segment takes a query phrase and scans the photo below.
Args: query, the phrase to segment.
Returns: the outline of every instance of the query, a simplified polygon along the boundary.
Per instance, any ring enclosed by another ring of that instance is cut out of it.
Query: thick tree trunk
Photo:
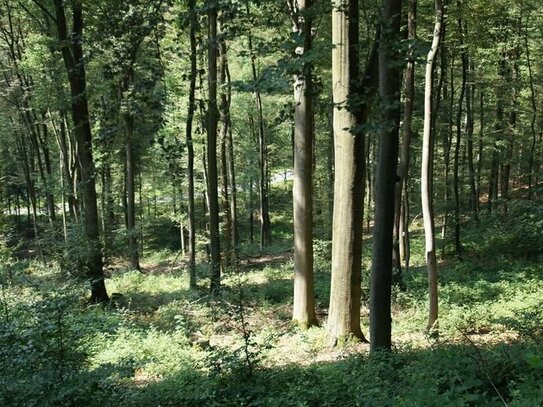
[[[327,330],[331,343],[336,343],[339,338],[351,335],[365,341],[360,325],[361,266],[365,165],[364,136],[359,127],[367,118],[367,100],[356,100],[356,111],[353,105],[353,96],[363,94],[369,98],[370,88],[375,88],[375,80],[376,50],[372,51],[366,75],[360,78],[358,46],[359,42],[359,13],[357,0],[335,0],[332,4],[332,42],[334,46],[332,53],[332,70],[334,117],[334,148],[335,158],[333,231],[332,235],[332,270],[329,313]]]
[[[314,299],[313,251],[313,106],[312,67],[310,63],[304,63],[299,73],[295,76],[294,87],[294,121],[295,125],[294,136],[294,172],[293,197],[294,249],[294,290],[293,321],[305,327],[317,324]],[[296,49],[296,55],[302,57],[311,51],[312,41],[311,27],[312,22],[308,14],[312,5],[312,0],[297,0],[297,9],[292,17],[295,22],[294,33],[301,38],[302,45]]]
[[[423,214],[425,237],[425,250],[428,274],[429,290],[429,307],[428,330],[437,329],[438,311],[438,299],[437,268],[434,231],[433,196],[433,165],[432,161],[434,141],[434,136],[431,125],[433,104],[433,78],[435,59],[440,43],[442,25],[443,23],[443,5],[442,0],[435,0],[435,23],[431,48],[428,54],[425,75],[424,123],[421,176],[421,195]]]
[[[400,91],[401,87],[399,62],[400,57],[395,44],[399,41],[401,17],[402,0],[383,0],[383,18],[385,22],[382,26],[379,47],[379,93],[382,104],[377,167],[376,176],[375,209],[370,296],[370,344],[372,352],[391,349],[391,327],[392,323],[391,310],[392,258],[395,203],[395,192],[396,184],[400,184],[397,179],[398,147],[400,113]]]

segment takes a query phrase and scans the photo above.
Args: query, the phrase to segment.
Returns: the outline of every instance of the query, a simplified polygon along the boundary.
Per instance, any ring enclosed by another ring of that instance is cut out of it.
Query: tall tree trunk
[[[459,172],[460,162],[459,164],[461,141],[463,109],[463,104],[466,91],[467,77],[467,73],[469,65],[468,54],[467,50],[464,46],[464,34],[465,36],[463,21],[459,17],[458,24],[459,36],[460,40],[462,69],[462,79],[456,117],[456,134],[453,164],[453,182],[454,204],[454,241],[456,256],[462,260],[462,250],[460,234],[461,229],[460,224],[460,179]],[[461,1],[459,1],[457,6],[461,7]]]
[[[399,125],[400,117],[400,92],[401,88],[399,63],[400,57],[396,45],[400,37],[400,31],[402,0],[383,0],[383,21],[379,45],[379,93],[382,105],[376,177],[375,209],[370,296],[370,344],[372,352],[391,349],[391,298],[393,235],[395,207],[395,192],[396,184],[400,184],[397,179]]]
[[[442,139],[444,154],[444,197],[445,207],[443,215],[443,221],[441,230],[442,250],[441,257],[444,259],[447,242],[447,235],[449,223],[449,212],[451,207],[450,160],[453,136],[454,112],[455,80],[454,82],[454,59],[451,55],[450,68],[450,75],[443,92],[444,99],[449,99],[449,105],[447,121],[447,131],[443,131]],[[447,44],[443,43],[444,35],[442,35],[441,40],[442,44],[441,49],[441,77],[445,82],[445,77],[447,69]],[[442,29],[443,33],[446,29],[446,22],[444,19]],[[431,132],[435,132],[435,127],[431,126]],[[438,115],[432,114],[432,120]],[[432,109],[435,110],[435,105]],[[434,150],[432,149],[432,155]]]
[[[190,60],[191,70],[189,88],[188,110],[186,124],[187,163],[187,171],[188,193],[187,201],[188,207],[189,248],[189,284],[191,289],[197,288],[196,269],[196,263],[195,259],[196,253],[196,229],[195,206],[194,169],[194,150],[192,134],[192,128],[195,110],[196,110],[195,101],[195,96],[197,73],[197,46],[196,41],[197,19],[195,7],[197,0],[189,0],[190,38]]]
[[[82,179],[85,215],[84,219],[85,231],[88,242],[87,253],[87,264],[91,287],[91,302],[108,302],[109,298],[105,287],[101,249],[99,237],[99,227],[95,180],[95,171],[92,150],[92,137],[89,119],[88,103],[86,93],[86,83],[85,70],[82,46],[83,36],[83,20],[82,5],[79,0],[72,1],[72,14],[73,24],[71,38],[68,37],[64,5],[61,0],[54,0],[58,38],[60,42],[64,62],[70,85],[72,100],[72,113],[77,143],[79,165]]]
[[[526,51],[526,62],[528,70],[528,79],[530,91],[530,104],[532,111],[532,115],[530,123],[531,141],[529,156],[528,175],[528,197],[530,200],[533,196],[533,191],[532,189],[533,185],[534,165],[536,154],[537,133],[536,128],[537,112],[537,108],[534,83],[530,53],[528,27],[524,27],[524,43]]]
[[[433,197],[433,165],[432,158],[433,154],[434,138],[431,124],[433,111],[433,86],[434,80],[433,76],[434,72],[435,60],[440,43],[443,20],[443,4],[442,0],[435,0],[435,23],[431,48],[428,54],[425,75],[424,123],[421,176],[421,195],[423,214],[425,238],[425,251],[428,274],[429,292],[429,305],[428,330],[437,329],[438,311],[438,300],[437,269],[434,230]]]
[[[469,68],[469,83],[466,89],[466,143],[469,176],[470,194],[470,200],[471,208],[475,222],[479,221],[478,213],[479,207],[479,198],[477,194],[475,166],[474,159],[474,147],[473,143],[474,129],[474,123],[473,102],[475,94],[475,86],[472,80],[473,72],[474,68],[473,63],[470,63]]]
[[[333,203],[334,198],[333,194],[334,180],[334,140],[333,117],[334,107],[330,104],[332,107],[329,112],[329,124],[330,128],[328,132],[327,143],[327,159],[326,163],[327,179],[327,219],[326,224],[327,228],[326,237],[327,239],[331,240],[332,236]]]
[[[485,131],[484,108],[484,94],[482,88],[479,92],[479,125],[478,148],[477,156],[476,187],[476,193],[477,197],[481,197],[481,182],[482,170],[483,158],[484,136]],[[480,205],[478,200],[478,209],[480,212]]]
[[[249,51],[251,59],[251,67],[252,75],[258,119],[259,153],[259,187],[260,209],[260,245],[261,251],[265,247],[271,244],[271,226],[269,213],[268,179],[267,156],[267,143],[264,125],[263,111],[261,94],[257,84],[256,56],[254,55],[253,44],[253,39],[251,34],[249,34],[248,41]],[[247,5],[247,14],[249,14],[249,9]]]
[[[18,151],[22,166],[25,180],[28,200],[27,201],[27,212],[29,223],[32,219],[32,224],[34,236],[34,240],[38,256],[41,261],[44,262],[43,252],[41,247],[38,222],[38,215],[34,179],[33,181],[29,160],[29,154],[26,142],[26,139],[23,134],[16,134],[15,136],[17,149]],[[12,126],[15,130],[15,125],[12,120]]]
[[[45,112],[42,115],[41,135],[39,132],[38,135],[38,142],[42,152],[45,171],[44,178],[44,184],[46,196],[47,210],[49,223],[54,235],[54,230],[56,219],[56,208],[53,190],[51,183],[53,179],[48,137],[49,131],[46,121]]]
[[[500,176],[501,170],[503,166],[500,159],[501,144],[503,143],[505,125],[504,124],[504,90],[506,79],[506,56],[504,52],[502,52],[501,57],[498,63],[498,74],[500,81],[496,90],[496,116],[494,128],[495,137],[492,155],[491,165],[489,178],[488,211],[492,212],[494,203],[498,197],[501,177]]]
[[[208,6],[209,41],[208,58],[208,79],[209,93],[207,145],[208,182],[209,214],[211,269],[211,292],[217,295],[220,291],[221,277],[221,266],[220,262],[221,258],[219,232],[219,213],[218,190],[217,151],[217,132],[219,116],[217,105],[217,51],[218,47],[217,28],[217,12],[218,4],[216,0],[210,0]]]
[[[26,117],[26,122],[32,146],[32,150],[36,158],[36,163],[39,175],[45,191],[47,214],[48,219],[51,230],[54,230],[55,214],[55,210],[54,199],[49,186],[49,180],[46,174],[44,160],[40,146],[39,138],[40,139],[39,133],[40,131],[36,118],[31,114],[31,110],[26,110],[23,115]]]
[[[294,249],[294,290],[293,321],[305,327],[317,324],[314,300],[313,251],[313,129],[314,125],[313,106],[312,65],[306,62],[301,65],[300,72],[294,77],[294,120],[295,124],[294,139],[294,172],[293,195]],[[300,45],[295,52],[297,56],[302,57],[311,51],[312,41],[312,20],[310,16],[312,4],[312,0],[297,0],[293,15],[295,35],[301,38]]]
[[[357,110],[353,107],[353,96],[363,94],[369,96],[370,87],[375,89],[376,49],[372,50],[367,72],[363,78],[360,77],[358,45],[359,41],[359,17],[358,0],[334,0],[332,14],[332,72],[334,115],[334,148],[335,158],[333,230],[332,235],[332,269],[329,313],[327,330],[331,342],[335,343],[339,338],[350,335],[365,340],[360,323],[361,267],[365,164],[364,143],[364,135],[360,130],[361,124],[367,120],[367,100],[356,100]]]
[[[519,78],[519,66],[518,61],[520,52],[518,47],[509,53],[508,60],[511,66],[507,71],[508,72],[507,83],[510,84],[511,88],[509,111],[506,135],[506,143],[503,161],[502,160],[501,177],[500,182],[501,196],[504,201],[504,211],[507,212],[507,202],[509,199],[509,195],[511,172],[515,142],[517,119],[518,80]]]
[[[407,183],[410,156],[409,152],[412,138],[412,122],[415,93],[415,78],[414,73],[415,69],[414,46],[414,42],[416,38],[416,16],[417,0],[409,0],[408,7],[408,39],[411,43],[409,50],[407,65],[405,69],[405,98],[402,131],[402,141],[399,165],[398,166],[398,179],[395,185],[395,201],[393,262],[394,272],[393,277],[400,281],[401,277],[402,259],[408,264],[406,253],[408,234],[407,220],[408,206]]]
[[[235,161],[232,126],[230,122],[231,121],[230,114],[228,117],[229,124],[226,136],[226,148],[227,170],[227,174],[229,181],[229,193],[230,201],[229,199],[230,207],[226,210],[230,211],[232,253],[232,260],[237,264],[239,239],[237,215],[237,191],[235,171]],[[228,100],[232,100],[231,91],[231,78],[228,64],[226,64],[226,79],[228,84],[227,89],[227,94]]]
[[[70,153],[67,141],[66,119],[64,111],[60,111],[59,116],[60,126],[60,130],[55,132],[56,139],[61,157],[61,169],[63,174],[64,182],[63,193],[68,197],[68,205],[70,216],[73,220],[77,222],[78,214],[77,204],[73,186],[74,184],[70,167]],[[51,121],[53,124],[53,118],[51,115]]]
[[[233,235],[232,228],[232,221],[230,209],[230,184],[228,167],[227,146],[228,135],[231,127],[230,118],[230,112],[231,96],[227,89],[231,86],[228,81],[227,72],[228,63],[227,58],[227,48],[225,40],[221,39],[219,43],[219,67],[220,83],[222,91],[220,97],[220,125],[219,136],[221,156],[222,201],[224,217],[224,236],[223,240],[224,244],[224,254],[225,266],[230,267],[234,264],[234,259],[233,250],[234,244],[232,240]]]
[[[136,174],[135,161],[135,156],[133,138],[134,118],[130,110],[130,106],[126,106],[127,111],[122,114],[123,124],[124,122],[125,140],[126,168],[126,191],[127,201],[126,212],[128,245],[130,265],[132,269],[140,271],[138,243],[136,225],[135,181]]]

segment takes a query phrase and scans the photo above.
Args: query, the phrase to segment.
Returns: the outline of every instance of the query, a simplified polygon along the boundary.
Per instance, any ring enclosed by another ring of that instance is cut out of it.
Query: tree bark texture
[[[373,245],[370,293],[370,351],[391,350],[391,295],[393,238],[395,203],[395,188],[398,183],[397,176],[398,146],[400,111],[400,92],[401,88],[399,62],[400,58],[396,44],[399,40],[402,0],[382,0],[383,18],[379,48],[379,94],[381,101],[381,117],[377,163],[375,195],[375,212],[373,234]]]
[[[293,321],[305,327],[317,324],[314,299],[313,250],[313,135],[314,121],[312,101],[313,96],[312,77],[312,68],[311,63],[302,63],[301,70],[294,78],[294,172],[293,195],[294,249],[294,292]],[[297,7],[293,16],[295,23],[294,30],[296,35],[301,36],[303,45],[298,47],[295,52],[301,57],[311,51],[312,39],[311,28],[312,22],[308,12],[312,4],[312,0],[297,0]]]
[[[359,14],[357,0],[333,0],[332,21],[332,72],[334,116],[334,158],[335,166],[332,244],[332,269],[329,313],[327,329],[331,342],[335,343],[339,338],[351,335],[364,340],[360,324],[361,267],[363,205],[364,199],[364,135],[355,128],[360,124],[351,103],[355,87],[360,75],[358,46],[359,42],[358,35]]]

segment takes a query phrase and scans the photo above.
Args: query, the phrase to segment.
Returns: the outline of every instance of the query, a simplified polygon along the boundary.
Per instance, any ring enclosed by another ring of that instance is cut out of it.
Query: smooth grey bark
[[[368,111],[368,99],[375,90],[377,82],[376,77],[377,66],[376,47],[372,49],[364,76],[360,77],[359,58],[359,9],[357,0],[334,0],[332,14],[332,72],[334,116],[334,161],[335,165],[332,246],[332,261],[330,303],[327,330],[330,341],[335,344],[340,337],[353,336],[365,341],[360,324],[361,267],[365,164],[364,134],[361,130],[362,124],[366,122]],[[361,99],[354,100],[355,95]]]
[[[428,275],[429,293],[429,312],[427,328],[431,330],[437,329],[438,313],[438,299],[437,268],[435,244],[434,229],[433,198],[433,165],[432,161],[434,141],[434,136],[431,125],[433,110],[433,79],[435,60],[440,43],[443,20],[443,4],[442,0],[435,0],[435,20],[432,44],[427,57],[425,76],[424,111],[423,145],[422,154],[421,181],[421,197],[423,213],[425,240],[425,250]]]

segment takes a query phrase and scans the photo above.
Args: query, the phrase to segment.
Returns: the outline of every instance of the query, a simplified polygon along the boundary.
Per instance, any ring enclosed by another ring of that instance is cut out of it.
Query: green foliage
[[[531,201],[518,200],[507,203],[507,213],[503,215],[496,214],[490,221],[491,227],[486,245],[489,255],[495,254],[512,257],[521,258],[536,258],[543,253],[543,202],[537,200]]]
[[[406,291],[394,291],[394,331],[396,348],[393,354],[368,356],[363,344],[346,342],[341,348],[330,350],[324,329],[318,326],[305,331],[290,326],[290,308],[292,268],[288,253],[272,250],[260,268],[254,257],[249,268],[242,261],[240,272],[226,274],[222,296],[218,301],[202,293],[189,291],[187,275],[171,267],[175,253],[164,251],[149,258],[150,270],[145,274],[134,271],[115,271],[107,284],[117,302],[112,307],[88,306],[81,300],[85,291],[76,278],[75,284],[66,284],[65,275],[56,268],[46,268],[32,262],[13,262],[11,276],[4,270],[0,300],[0,320],[4,328],[0,340],[0,360],[5,373],[0,380],[0,402],[4,405],[33,405],[146,406],[159,404],[165,406],[276,406],[289,405],[312,406],[497,406],[504,401],[513,406],[538,405],[542,402],[543,354],[542,310],[543,273],[539,265],[517,260],[487,267],[473,260],[454,264],[440,271],[441,309],[439,339],[428,343],[423,331],[426,315],[426,280],[423,267],[405,273]],[[315,273],[318,310],[327,307],[329,291],[329,243],[316,241],[316,264],[323,268]]]

